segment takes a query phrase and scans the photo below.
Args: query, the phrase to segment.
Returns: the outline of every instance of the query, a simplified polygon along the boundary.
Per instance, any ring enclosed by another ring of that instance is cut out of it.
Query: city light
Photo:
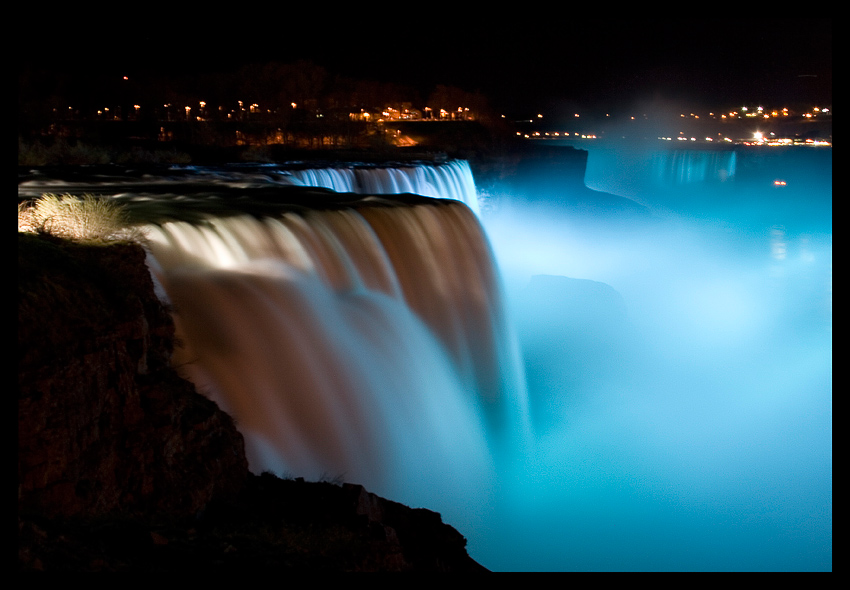
[[[671,141],[663,127],[671,116],[685,125],[703,125],[707,120],[730,128],[723,130],[690,128],[680,132],[677,140],[703,143],[772,146],[804,145],[809,146],[832,146],[831,132],[824,128],[810,129],[793,128],[773,129],[776,135],[735,127],[750,119],[769,121],[781,118],[788,122],[814,123],[820,119],[831,119],[831,108],[820,105],[794,108],[773,106],[768,103],[751,103],[729,110],[706,109],[702,111],[684,109],[671,113],[632,115],[612,113],[591,113],[590,117],[573,110],[571,118],[577,128],[580,117],[583,122],[581,130],[552,129],[551,122],[547,124],[548,129],[518,131],[517,136],[537,140],[589,140],[601,138],[616,139],[608,126],[618,118],[623,121],[658,121],[658,141]],[[210,104],[206,101],[198,101],[195,106],[179,106],[166,102],[147,115],[160,122],[194,121],[203,122],[226,121],[233,123],[248,121],[275,126],[274,130],[267,130],[250,133],[240,129],[240,141],[268,143],[274,137],[282,137],[281,142],[292,141],[292,133],[285,130],[288,119],[274,120],[285,110],[272,104],[260,107],[258,102],[238,101],[238,107]],[[287,102],[292,109],[302,109],[313,119],[338,120],[342,117],[369,125],[391,121],[417,121],[448,122],[481,120],[481,114],[471,107],[446,104],[441,108],[424,106],[417,108],[410,102],[375,104],[366,108],[353,107],[343,115],[336,106],[333,113],[325,108],[319,100],[312,98],[302,103]],[[86,111],[81,109],[53,109],[51,123],[45,134],[68,134],[71,126],[85,120],[118,121],[140,120],[141,105],[133,103],[131,98],[127,105],[112,105]],[[543,124],[544,114],[538,111],[525,119],[515,120],[517,124]],[[645,131],[645,125],[629,131],[632,137]],[[167,142],[170,132],[157,134],[157,139]],[[825,135],[815,138],[812,132]]]

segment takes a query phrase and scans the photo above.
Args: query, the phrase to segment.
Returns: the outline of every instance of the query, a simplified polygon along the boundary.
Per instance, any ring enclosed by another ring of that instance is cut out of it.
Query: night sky
[[[24,69],[51,67],[86,75],[106,76],[225,71],[247,63],[312,61],[334,74],[411,86],[425,95],[438,83],[484,94],[495,108],[519,117],[544,109],[592,108],[607,110],[647,101],[684,103],[696,107],[722,108],[747,102],[832,104],[832,24],[830,19],[742,19],[731,13],[727,19],[667,20],[663,19],[607,20],[565,17],[563,10],[520,15],[481,14],[463,18],[438,13],[438,7],[423,7],[413,15],[362,6],[346,6],[344,15],[328,15],[329,10],[288,9],[272,13],[231,6],[176,13],[142,8],[130,17],[117,17],[105,10],[106,20],[96,25],[90,14],[51,15],[22,36],[19,62]]]

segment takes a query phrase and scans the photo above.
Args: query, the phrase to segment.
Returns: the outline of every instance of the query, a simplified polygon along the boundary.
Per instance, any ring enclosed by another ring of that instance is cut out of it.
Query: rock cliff
[[[169,363],[175,334],[170,315],[155,295],[142,248],[136,244],[84,245],[19,232],[18,369],[18,479],[19,570],[59,571],[176,571],[203,568],[209,571],[236,571],[245,568],[289,568],[319,571],[487,571],[467,555],[464,538],[432,511],[409,508],[374,495],[357,485],[283,480],[267,474],[258,477],[248,472],[242,437],[231,418],[174,372]]]

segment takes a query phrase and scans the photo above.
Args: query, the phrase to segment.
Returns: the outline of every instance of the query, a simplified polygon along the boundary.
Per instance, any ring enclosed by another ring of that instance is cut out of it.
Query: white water
[[[504,316],[501,289],[489,249],[476,217],[465,205],[449,202],[440,205],[364,206],[357,209],[315,211],[258,219],[247,216],[212,218],[202,225],[171,221],[150,229],[151,267],[175,309],[179,338],[187,344],[175,360],[198,387],[234,415],[246,441],[250,469],[311,478],[331,477],[355,481],[384,496],[417,505],[467,498],[494,476],[491,453],[495,444],[516,445],[527,429],[526,402],[517,348]]]
[[[477,214],[480,214],[479,205],[472,173],[467,162],[462,160],[454,160],[438,166],[425,164],[392,168],[386,167],[311,168],[291,171],[291,177],[304,186],[322,187],[331,189],[337,192],[351,192],[361,194],[395,194],[408,193],[435,198],[449,199],[461,201]]]

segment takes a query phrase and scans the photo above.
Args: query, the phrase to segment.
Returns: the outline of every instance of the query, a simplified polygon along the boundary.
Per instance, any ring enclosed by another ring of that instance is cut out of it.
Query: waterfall
[[[527,406],[518,350],[505,316],[500,280],[486,236],[473,210],[455,199],[464,167],[440,179],[433,168],[405,170],[399,175],[382,168],[356,174],[376,191],[390,183],[404,193],[429,184],[435,190],[446,190],[450,198],[406,204],[367,197],[352,207],[289,211],[259,217],[242,214],[207,216],[201,221],[164,220],[149,227],[150,265],[155,278],[174,307],[179,339],[184,343],[174,360],[198,387],[233,415],[245,437],[251,470],[308,477],[341,476],[395,498],[417,500],[410,492],[445,493],[447,487],[466,494],[486,479],[491,467],[491,454],[500,441],[511,447],[526,434]],[[337,174],[302,173],[300,179],[328,180]]]
[[[665,186],[712,182],[724,182],[734,179],[736,174],[737,162],[736,152],[732,150],[674,150],[655,152],[653,166],[656,180]]]
[[[336,192],[356,192],[356,181],[353,169],[339,168],[311,168],[307,169],[291,171],[290,176],[297,181],[299,185],[326,188],[330,189]]]
[[[468,539],[470,556],[497,571],[799,571],[832,570],[832,154],[817,148],[716,148],[717,156],[645,148],[642,144],[600,143],[589,147],[586,187],[634,199],[659,214],[624,222],[605,208],[569,204],[571,172],[547,165],[530,169],[529,191],[539,195],[533,206],[511,192],[514,180],[497,187],[505,206],[476,217],[474,182],[465,163],[382,166],[339,164],[306,170],[304,162],[169,168],[155,175],[111,168],[19,172],[19,197],[34,198],[45,192],[108,195],[127,205],[137,223],[150,224],[150,266],[163,298],[171,300],[182,345],[175,353],[175,364],[234,417],[246,438],[251,469],[313,479],[342,477],[392,500],[436,510]],[[504,311],[502,281],[522,348],[522,365]],[[529,402],[536,418],[531,447],[518,447],[525,437]],[[386,193],[429,190],[436,187],[436,199]],[[724,169],[734,182],[718,182]]]
[[[461,201],[477,214],[480,212],[473,176],[467,160],[453,160],[442,165],[420,164],[395,167],[337,166],[326,168],[309,168],[289,171],[289,175],[299,185],[328,188],[337,192],[351,192],[361,194],[393,194],[410,193],[423,196]]]

